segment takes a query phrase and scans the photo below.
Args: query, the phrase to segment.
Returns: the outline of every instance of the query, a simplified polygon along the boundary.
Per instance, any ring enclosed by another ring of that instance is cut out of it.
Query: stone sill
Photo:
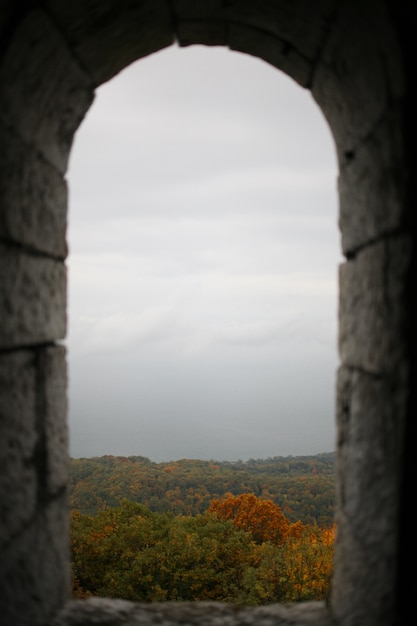
[[[334,622],[323,602],[309,602],[289,604],[275,604],[258,607],[241,606],[217,602],[194,602],[136,603],[118,599],[96,598],[89,598],[85,600],[73,600],[68,603],[52,625],[57,626],[150,626],[156,624],[160,626],[322,626],[334,626]]]

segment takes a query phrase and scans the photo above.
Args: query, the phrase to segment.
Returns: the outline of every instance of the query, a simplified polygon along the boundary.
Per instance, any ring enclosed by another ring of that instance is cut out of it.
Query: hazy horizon
[[[214,458],[208,458],[202,459],[198,457],[187,457],[175,459],[167,459],[163,461],[157,461],[145,455],[139,454],[120,455],[110,454],[87,456],[70,456],[70,459],[78,460],[89,459],[97,459],[106,457],[123,458],[144,458],[153,463],[159,464],[168,463],[172,463],[184,461],[197,461],[221,463],[247,463],[251,461],[263,461],[278,458],[283,459],[287,458],[310,457],[320,456],[330,454],[334,454],[336,450],[320,451],[317,453],[296,455],[298,454],[279,455],[264,457],[250,457],[246,459],[234,459],[234,460]]]

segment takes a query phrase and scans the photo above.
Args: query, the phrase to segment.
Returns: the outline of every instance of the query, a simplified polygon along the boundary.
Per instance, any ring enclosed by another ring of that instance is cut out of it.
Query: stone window
[[[172,44],[222,45],[266,60],[309,89],[329,123],[336,144],[339,169],[339,217],[345,261],[340,270],[339,346],[342,363],[338,375],[337,448],[338,468],[336,561],[330,606],[265,607],[241,610],[200,605],[133,607],[120,602],[93,601],[81,607],[70,605],[60,623],[157,623],[163,614],[166,622],[212,623],[237,623],[241,616],[247,623],[328,624],[333,618],[343,625],[389,626],[401,622],[400,600],[406,596],[405,555],[399,523],[412,518],[407,499],[416,386],[410,384],[415,362],[414,256],[415,224],[412,197],[412,129],[405,131],[415,110],[410,42],[411,8],[377,0],[360,2],[321,0],[313,5],[303,0],[266,2],[206,0],[73,0],[49,0],[21,3],[5,0],[0,11],[0,136],[2,142],[0,176],[0,443],[2,470],[0,477],[0,606],[3,624],[49,625],[69,599],[66,402],[65,348],[60,343],[66,335],[66,172],[73,136],[93,100],[95,89],[133,61]]]

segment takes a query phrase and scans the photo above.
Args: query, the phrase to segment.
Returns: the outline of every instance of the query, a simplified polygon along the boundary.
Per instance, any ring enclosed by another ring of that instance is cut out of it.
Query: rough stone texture
[[[46,486],[48,491],[54,493],[67,485],[69,467],[68,450],[67,407],[67,381],[66,350],[64,346],[57,346],[45,349],[41,354],[39,363],[41,391],[43,400],[43,413],[46,447]]]
[[[91,82],[71,56],[59,33],[48,19],[41,11],[35,10],[22,22],[0,65],[0,118],[6,126],[12,126],[21,137],[29,143],[33,143],[51,164],[64,173],[67,167],[68,157],[74,134],[90,105],[93,97]]]
[[[2,558],[0,564],[0,612],[2,626],[32,626],[36,624],[48,626],[52,623],[54,616],[65,603],[68,597],[70,584],[68,530],[69,522],[66,493],[62,493],[57,499],[44,503],[30,524],[6,549],[2,550]]]
[[[404,157],[404,150],[400,129],[402,124],[401,113],[397,107],[381,120],[363,144],[359,146],[354,158],[346,164],[340,174],[339,183],[340,214],[339,223],[342,234],[342,247],[345,255],[350,256],[363,246],[404,227],[405,200],[404,195],[406,172],[400,165]]]
[[[28,351],[0,354],[0,457],[1,461],[0,484],[0,550],[16,535],[34,514],[36,505],[37,487],[37,472],[33,462],[35,449],[38,439],[36,424],[36,371],[33,352]]]
[[[358,524],[358,536],[363,542],[377,543],[386,525],[394,526],[394,507],[387,507],[393,497],[399,498],[398,471],[401,455],[401,445],[403,434],[404,413],[406,409],[406,376],[397,371],[388,378],[373,376],[357,370],[341,367],[338,376],[338,448],[340,452],[338,459],[338,466],[342,473],[339,484],[340,498],[343,514]],[[364,494],[368,493],[374,485],[378,485],[371,505],[365,509],[362,504]],[[367,421],[361,417],[364,413],[371,417]],[[369,439],[373,442],[372,450],[368,450]],[[390,400],[393,396],[398,399],[394,405]]]
[[[151,0],[139,2],[133,2],[129,0],[120,0],[116,3],[110,0],[47,0],[46,5],[65,35],[81,64],[89,74],[95,86],[108,80],[132,62],[174,43],[174,29],[170,4],[167,0]]]
[[[259,12],[259,7],[250,0],[242,0],[238,3],[213,0],[202,3],[197,3],[192,0],[173,0],[174,13],[178,24],[179,41],[183,42],[187,37],[187,33],[208,33],[218,32],[219,43],[227,44],[230,40],[229,33],[236,27],[249,28],[258,32],[258,36],[265,35],[266,40],[273,39],[279,47],[286,49],[288,53],[293,52],[298,57],[310,62],[316,58],[334,11],[334,0],[322,0],[313,5],[307,0],[298,0],[284,5],[277,3],[263,3],[263,10]],[[201,39],[192,39],[197,42],[201,43]],[[314,11],[314,22],[311,18]],[[214,41],[203,42],[214,43]]]
[[[0,143],[2,147],[0,154],[0,207],[0,238],[21,244],[43,253],[62,258],[67,254],[66,236],[67,194],[66,184],[61,175],[27,144],[0,124]]]
[[[407,274],[409,270],[412,246],[408,236],[395,236],[368,247],[359,253],[356,258],[341,265],[340,271],[339,349],[343,364],[356,367],[375,374],[382,374],[394,370],[406,355],[407,350],[406,335],[406,317],[404,312]]]
[[[341,367],[338,377],[338,447],[337,496],[337,532],[333,603],[341,615],[348,612],[356,616],[354,623],[365,623],[372,611],[374,623],[382,623],[383,618],[395,612],[388,593],[395,583],[395,566],[397,555],[397,514],[400,492],[399,471],[401,466],[404,419],[407,406],[407,372],[395,371],[388,377],[371,376],[361,371]],[[369,571],[372,571],[372,594],[369,593],[368,581]],[[353,589],[355,594],[355,604],[350,605]],[[360,566],[365,559],[370,569]],[[372,499],[366,501],[369,493],[373,494]]]
[[[162,626],[237,626],[249,626],[255,624],[259,626],[332,626],[332,621],[329,614],[323,604],[318,602],[290,605],[273,605],[266,607],[251,608],[212,602],[190,603],[185,602],[144,604],[130,602],[119,600],[99,599],[95,598],[82,601],[74,601],[69,604],[52,626],[87,626],[91,625],[110,626],[148,626],[155,624]]]
[[[182,46],[187,46],[198,43],[210,46],[224,45],[228,45],[228,25],[222,20],[217,18],[212,20],[202,21],[178,21],[176,28],[176,32],[178,43]]]
[[[0,478],[0,546],[3,554],[0,563],[0,612],[2,625],[49,624],[53,615],[69,596],[69,551],[68,530],[69,520],[66,490],[68,456],[66,435],[65,384],[65,348],[59,346],[5,353],[0,356],[0,456],[2,463]],[[51,494],[57,494],[57,499],[50,498]]]
[[[290,4],[286,3],[285,9],[273,3],[265,3],[262,12],[249,0],[245,0],[236,4],[214,0],[202,4],[186,0],[175,0],[173,2],[178,40],[181,45],[189,45],[195,43],[210,45],[227,45],[232,49],[257,56],[285,72],[304,87],[310,84],[314,63],[324,40],[334,11],[333,0],[325,0],[312,6],[307,0],[299,0]],[[312,27],[311,12],[314,11],[314,27]]]
[[[292,2],[280,3],[269,2],[264,4],[264,11],[259,11],[254,3],[250,0],[243,0],[237,4],[231,2],[230,15],[230,22],[238,24],[248,24],[269,35],[274,35],[282,44],[288,54],[293,53],[297,56],[306,60],[309,64],[316,59],[326,37],[329,26],[333,21],[333,16],[335,9],[333,0],[321,0],[313,4],[308,0],[296,0]]]
[[[359,146],[390,108],[393,100],[401,97],[403,86],[398,67],[401,55],[387,16],[382,7],[376,12],[372,2],[342,2],[323,50],[313,80],[312,93],[327,119],[334,134],[341,166],[348,160],[352,159]]]
[[[24,253],[12,247],[7,247],[0,244],[0,318],[2,322],[0,328],[0,347],[5,348],[20,347],[64,338],[66,331],[66,270],[63,262]]]
[[[239,25],[232,24],[229,29],[228,38],[229,47],[234,50],[244,52],[248,52],[252,55],[258,57],[285,72],[303,87],[307,86],[310,80],[311,74],[311,63],[304,58],[293,48],[288,48],[282,40],[277,39],[275,35],[269,35],[255,29]]]

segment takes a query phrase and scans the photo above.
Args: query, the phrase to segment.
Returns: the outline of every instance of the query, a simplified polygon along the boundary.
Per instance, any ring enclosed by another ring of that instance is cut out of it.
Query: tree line
[[[110,456],[76,459],[71,459],[69,488],[71,508],[87,515],[93,515],[109,507],[118,507],[125,500],[143,505],[152,512],[194,517],[205,514],[213,499],[221,498],[227,493],[237,496],[244,493],[251,493],[257,497],[270,500],[278,505],[290,522],[300,522],[305,525],[332,528],[334,519],[335,485],[334,452],[310,456],[292,456],[232,462],[207,461],[188,459],[162,463],[156,463],[143,456],[120,457]]]

